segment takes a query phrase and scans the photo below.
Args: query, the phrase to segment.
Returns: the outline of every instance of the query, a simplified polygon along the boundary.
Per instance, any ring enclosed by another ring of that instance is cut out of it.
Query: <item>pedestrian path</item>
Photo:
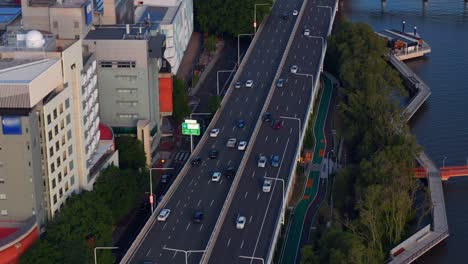
[[[308,176],[307,184],[302,199],[294,209],[284,248],[281,261],[282,264],[294,264],[299,253],[300,243],[303,232],[303,226],[309,207],[313,204],[319,190],[320,171],[315,170],[311,170]],[[332,84],[330,79],[324,78],[325,83],[315,119],[314,125],[315,147],[314,145],[312,164],[322,164],[325,155],[326,143],[324,132],[325,123],[332,93]]]

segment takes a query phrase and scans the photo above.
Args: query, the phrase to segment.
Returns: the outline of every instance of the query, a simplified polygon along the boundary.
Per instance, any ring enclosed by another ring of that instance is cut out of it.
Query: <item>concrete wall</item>
[[[67,39],[84,38],[89,31],[92,24],[86,25],[85,20],[85,16],[84,7],[70,8],[54,7],[50,9],[50,30],[52,33],[60,38]]]
[[[21,0],[22,14],[22,22],[25,29],[36,29],[41,30],[50,31],[49,7],[29,7],[29,0]]]

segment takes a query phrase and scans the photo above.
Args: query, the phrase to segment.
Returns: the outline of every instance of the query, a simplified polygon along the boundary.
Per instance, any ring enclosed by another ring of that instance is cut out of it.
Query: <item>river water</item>
[[[406,31],[413,32],[413,27],[417,25],[417,31],[432,48],[432,52],[426,57],[410,61],[406,64],[427,83],[432,90],[432,94],[420,110],[415,114],[410,122],[410,126],[418,141],[425,149],[436,165],[441,167],[445,159],[445,166],[464,165],[468,163],[468,5],[462,0],[429,0],[425,2],[421,0],[387,0],[383,6],[381,0],[343,0],[347,2],[340,6],[347,18],[355,22],[366,22],[378,31],[385,29],[401,29],[402,21],[406,20]],[[418,263],[468,263],[468,177],[462,177],[447,181],[443,185],[449,225],[450,236],[446,242],[433,249],[419,260]]]

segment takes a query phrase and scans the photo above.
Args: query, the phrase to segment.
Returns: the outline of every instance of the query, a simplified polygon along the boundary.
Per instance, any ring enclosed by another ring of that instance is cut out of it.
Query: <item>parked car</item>
[[[253,80],[247,80],[245,85],[248,89],[249,88],[253,87]]]
[[[281,78],[277,80],[276,86],[279,88],[283,87],[284,80]]]
[[[234,86],[234,87],[238,89],[239,88],[241,88],[242,84],[242,83],[243,82],[239,81],[235,83]]]
[[[214,172],[212,175],[212,181],[215,182],[219,182],[221,177],[221,172]]]
[[[247,143],[246,141],[240,141],[238,145],[238,150],[241,150],[242,151],[246,149]]]
[[[213,149],[209,151],[209,158],[212,159],[216,159],[218,157],[219,153],[217,150]]]
[[[274,167],[279,167],[280,163],[280,156],[278,155],[273,155],[271,158],[271,165]]]
[[[273,130],[274,129],[280,129],[282,126],[282,121],[278,119],[276,121],[275,119],[272,123]]]
[[[162,209],[159,214],[157,218],[157,220],[163,222],[164,220],[165,222],[168,217],[171,211],[170,209]]]
[[[298,69],[298,66],[296,65],[292,65],[290,69],[291,73],[297,73]]]
[[[299,12],[297,11],[299,10],[294,10],[293,12],[293,16],[297,16]]]
[[[161,180],[160,182],[164,184],[168,183],[170,181],[171,175],[172,174],[164,174],[163,176],[162,174]]]
[[[226,169],[225,174],[227,179],[230,179],[234,177],[236,173],[236,168],[233,166],[228,166]]]
[[[264,192],[270,192],[271,190],[272,184],[272,180],[270,179],[265,179],[263,183],[262,190]]]
[[[270,122],[271,120],[271,119],[272,116],[270,112],[265,112],[263,115],[262,120],[265,122]]]
[[[244,128],[246,123],[245,120],[241,119],[239,121],[238,119],[237,127],[240,128]]]
[[[221,130],[217,128],[213,128],[210,132],[210,137],[217,137],[220,131]]]
[[[236,146],[237,140],[236,138],[229,138],[226,144],[226,147],[230,148],[234,148]]]
[[[198,211],[194,213],[193,217],[193,221],[194,223],[198,223],[202,222],[202,221],[204,217],[204,216],[203,212],[199,211]]]
[[[266,156],[260,155],[258,161],[258,167],[263,168],[265,167],[267,160]]]
[[[309,29],[305,29],[304,32],[304,36],[309,36],[310,34],[310,30]]]
[[[236,223],[236,228],[239,229],[244,229],[246,221],[246,217],[244,216],[240,216],[240,214],[237,218]]]
[[[197,166],[201,165],[202,161],[201,157],[197,157],[199,156],[195,157],[194,157],[191,162],[192,167],[193,166]]]

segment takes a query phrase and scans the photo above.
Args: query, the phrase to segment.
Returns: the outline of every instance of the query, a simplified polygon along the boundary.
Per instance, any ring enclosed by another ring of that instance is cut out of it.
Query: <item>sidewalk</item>
[[[202,44],[202,37],[201,33],[193,32],[191,36],[186,50],[183,57],[176,75],[180,78],[184,80],[184,83],[189,78],[191,78],[192,70],[196,65],[199,56],[203,49]]]
[[[298,259],[301,241],[309,238],[302,235],[305,233],[308,234],[310,226],[305,224],[305,220],[310,220],[317,210],[321,200],[316,198],[323,195],[322,187],[327,185],[325,179],[327,175],[327,166],[323,166],[325,159],[324,159],[327,142],[324,133],[324,128],[331,99],[332,91],[331,81],[325,77],[325,83],[319,105],[314,125],[314,134],[316,140],[313,153],[312,165],[320,164],[320,166],[314,166],[308,177],[306,188],[302,199],[294,209],[289,231],[287,236],[282,258],[280,263],[287,264],[294,264]],[[305,226],[306,230],[302,230]]]

